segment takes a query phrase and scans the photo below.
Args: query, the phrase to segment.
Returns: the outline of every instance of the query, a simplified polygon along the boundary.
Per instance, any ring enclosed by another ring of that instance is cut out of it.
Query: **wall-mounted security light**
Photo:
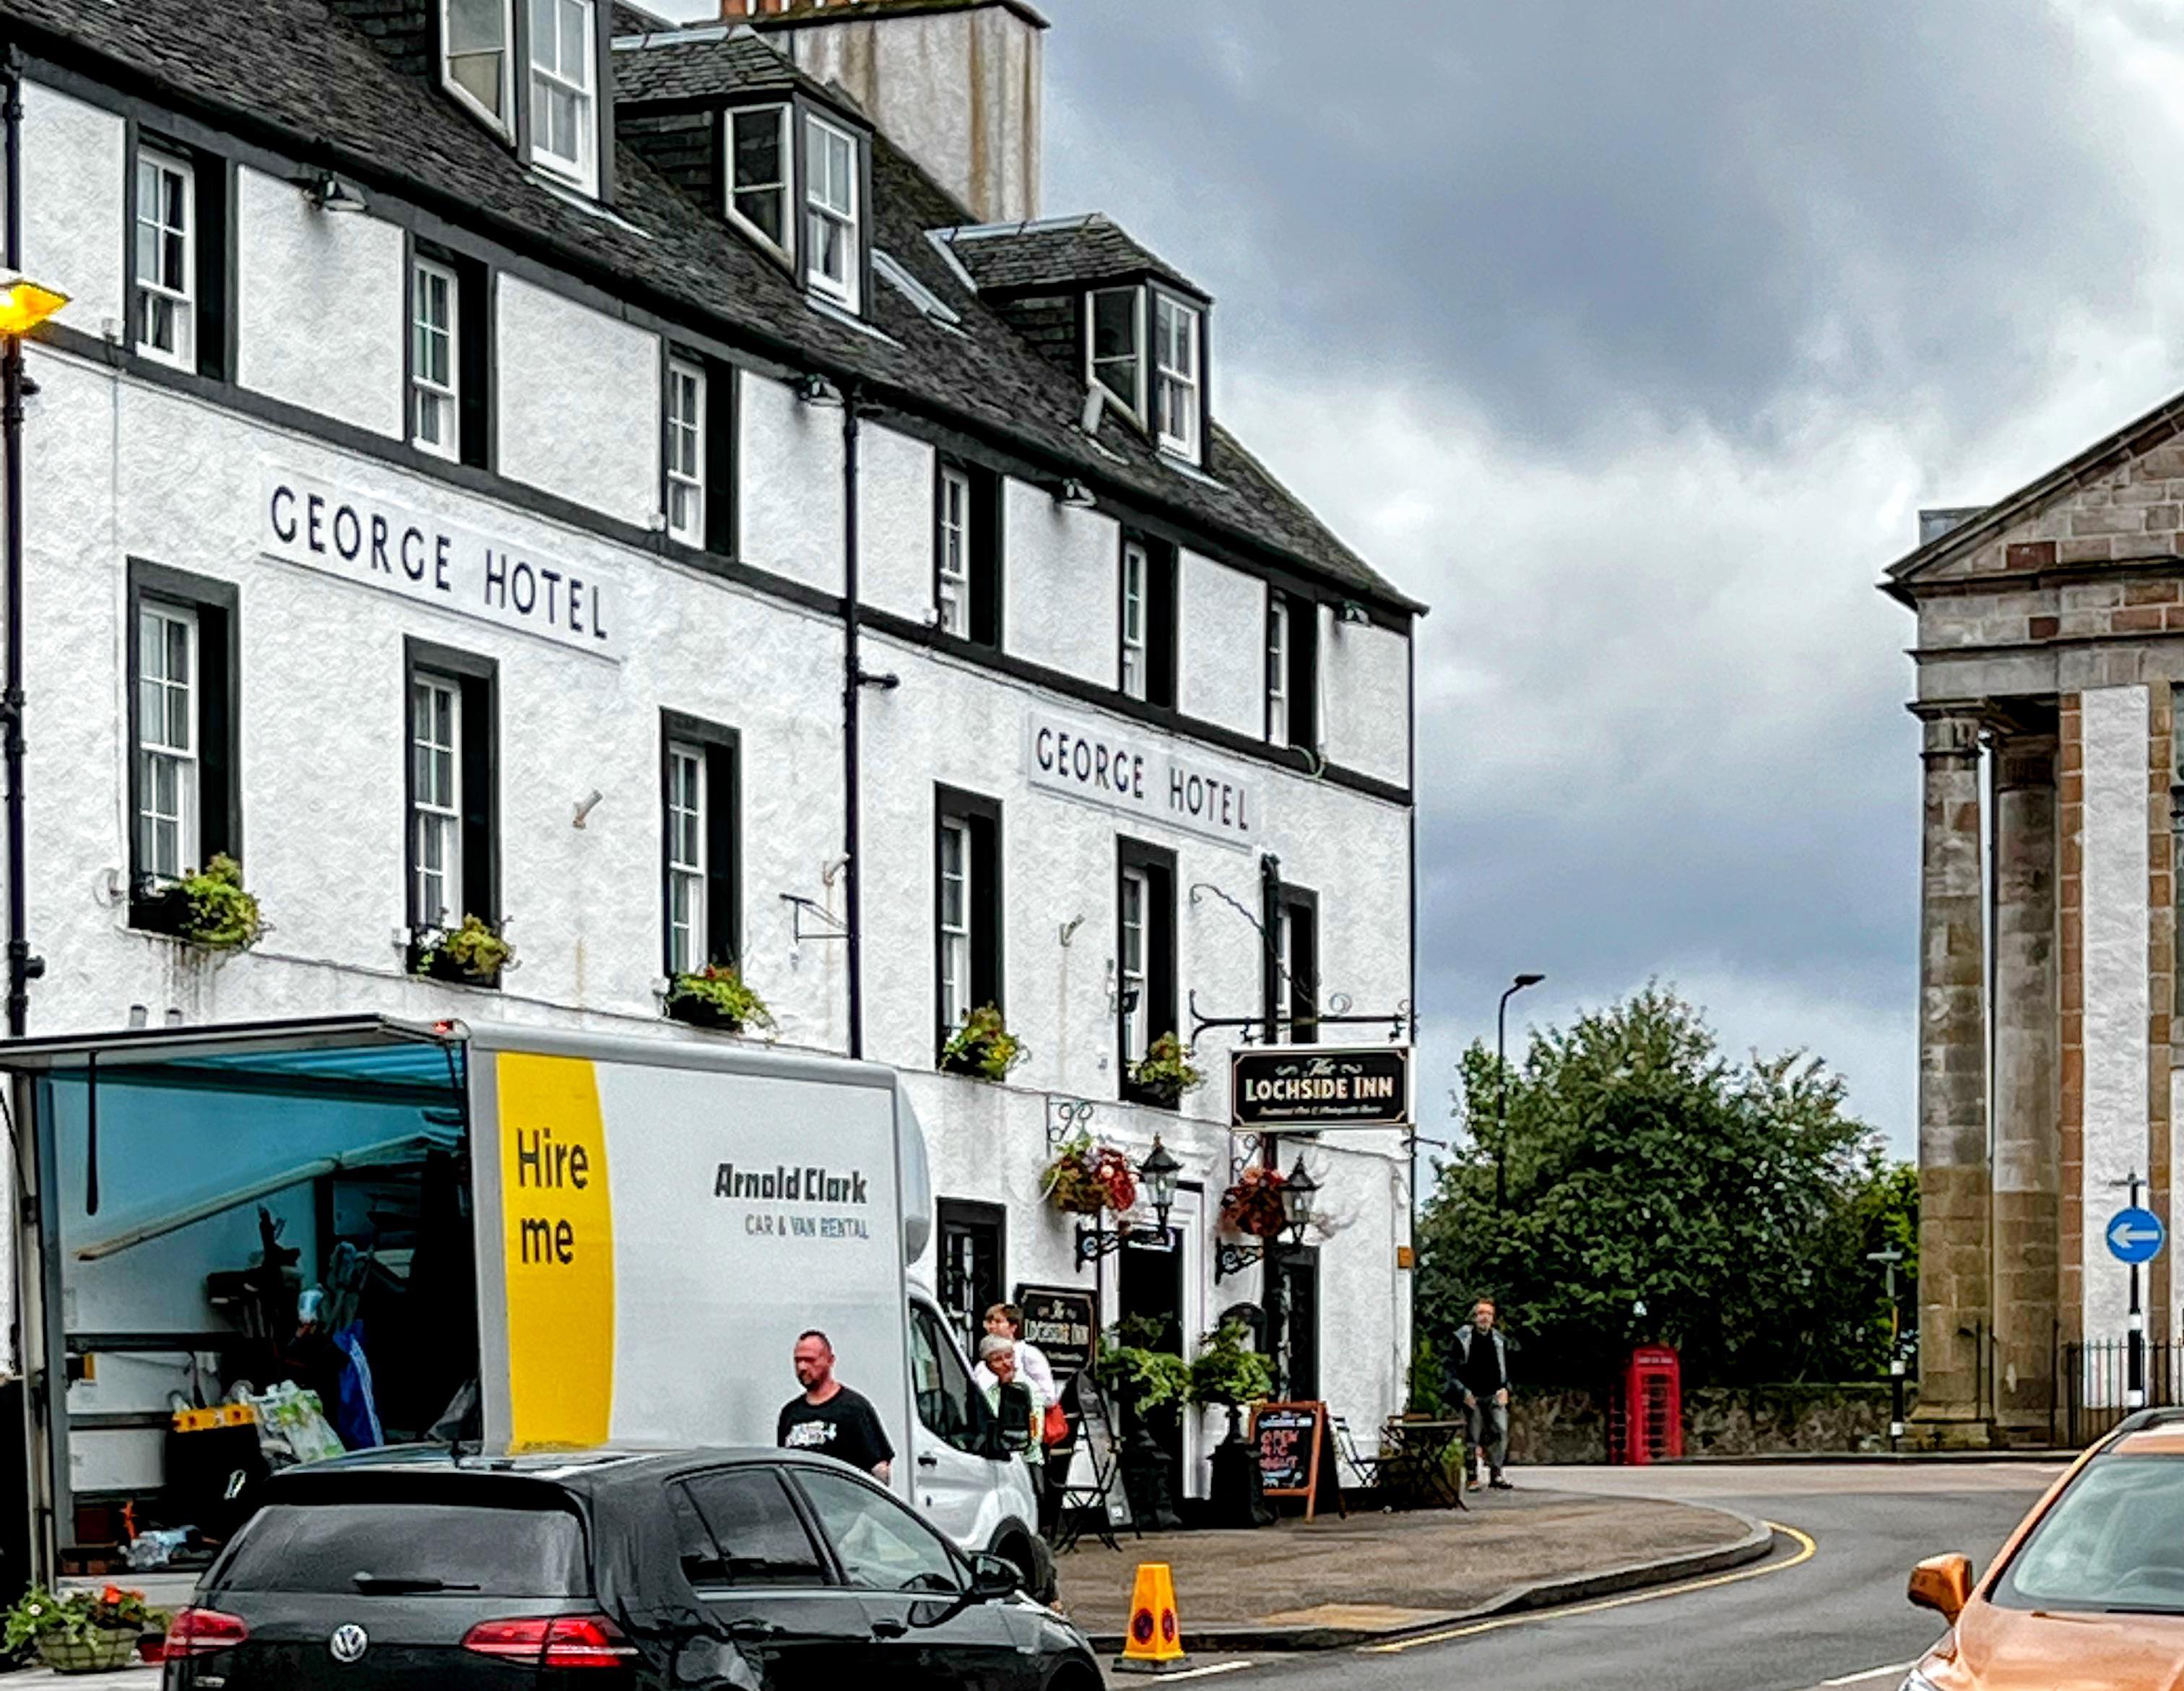
[[[294,181],[315,210],[328,213],[355,213],[365,210],[365,203],[360,193],[330,171],[320,170]]]
[[[1340,623],[1349,625],[1364,625],[1369,623],[1369,617],[1362,605],[1352,600],[1344,600],[1339,607],[1338,620]]]
[[[845,404],[841,392],[832,382],[822,375],[812,373],[802,377],[795,385],[796,398],[802,403],[821,408],[840,408]]]
[[[1073,478],[1067,478],[1060,483],[1054,494],[1056,504],[1067,508],[1078,509],[1092,509],[1097,506],[1097,499],[1084,484]]]
[[[856,680],[860,686],[877,687],[883,691],[893,691],[900,685],[900,677],[893,672],[874,673],[861,669],[857,672]]]

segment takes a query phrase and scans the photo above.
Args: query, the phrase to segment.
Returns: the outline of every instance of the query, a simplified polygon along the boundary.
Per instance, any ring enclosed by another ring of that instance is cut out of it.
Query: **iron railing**
[[[2067,1408],[2066,1438],[2070,1446],[2080,1448],[2110,1431],[2131,1411],[2128,1405],[2129,1342],[2126,1338],[2067,1343],[2062,1348],[2064,1399]],[[2184,1341],[2148,1342],[2144,1342],[2146,1407],[2177,1405],[2184,1384]]]

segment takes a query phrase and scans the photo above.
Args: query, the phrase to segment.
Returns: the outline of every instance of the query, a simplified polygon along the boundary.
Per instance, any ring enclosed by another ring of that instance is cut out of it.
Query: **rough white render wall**
[[[1178,706],[1185,715],[1256,737],[1265,734],[1265,663],[1266,585],[1260,578],[1185,550],[1178,555]]]
[[[667,706],[740,729],[744,752],[744,922],[749,971],[794,1042],[838,1046],[845,1038],[839,943],[792,944],[784,890],[822,897],[822,872],[840,848],[839,624],[429,480],[281,435],[214,407],[40,350],[33,366],[50,397],[29,480],[30,757],[31,929],[49,968],[32,1008],[33,1031],[120,1025],[132,1002],[199,1022],[366,1008],[421,1018],[448,1013],[555,1025],[658,1021],[654,988],[660,974],[659,712]],[[164,939],[131,934],[103,885],[127,864],[124,559],[132,555],[239,585],[244,861],[274,930],[256,952],[215,963]],[[402,650],[405,633],[494,658],[499,662],[503,893],[521,963],[497,996],[402,976],[397,932],[404,922]],[[621,665],[263,556],[259,524],[261,464],[273,464],[454,519],[566,564],[621,569]],[[573,810],[595,788],[605,796],[578,830]]]
[[[1330,614],[1323,623],[1320,656],[1327,756],[1336,765],[1401,785],[1409,779],[1407,739],[1410,718],[1408,642],[1403,635],[1374,624],[1345,624]]]
[[[125,231],[125,126],[123,119],[26,81],[20,142],[23,204],[22,253],[25,274],[71,297],[60,321],[88,334],[120,339],[126,332],[122,295]]]
[[[800,403],[788,384],[743,371],[738,374],[740,557],[755,566],[836,594],[842,590],[844,488],[841,410]]]
[[[503,474],[627,522],[649,527],[660,512],[660,346],[657,337],[501,271],[497,274],[495,305],[498,466]]]
[[[1119,678],[1119,524],[1096,511],[1062,506],[1044,488],[1011,480],[1005,487],[1005,562],[1002,589],[1005,647],[1009,652],[1089,682],[1113,687]]]
[[[935,452],[930,445],[879,426],[866,426],[861,439],[860,513],[860,599],[868,606],[917,621],[930,622],[933,615]]]
[[[397,439],[404,429],[404,240],[400,227],[366,215],[330,215],[315,209],[291,182],[243,167],[237,172],[238,382],[246,388]]]
[[[2082,695],[2084,751],[2083,957],[2085,1115],[2082,1197],[2085,1217],[2083,1331],[2087,1339],[2120,1338],[2127,1331],[2129,1270],[2111,1256],[2105,1237],[2106,1221],[2128,1197],[2117,1185],[2135,1169],[2142,1178],[2148,1171],[2148,856],[2147,799],[2149,693],[2143,684],[2088,690]]]

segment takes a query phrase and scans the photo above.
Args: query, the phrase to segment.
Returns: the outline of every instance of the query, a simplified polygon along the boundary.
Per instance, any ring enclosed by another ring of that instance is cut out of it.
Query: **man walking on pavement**
[[[1453,1376],[1462,1397],[1466,1415],[1472,1471],[1467,1475],[1468,1489],[1478,1490],[1480,1483],[1474,1464],[1483,1451],[1494,1490],[1514,1489],[1503,1473],[1507,1446],[1509,1391],[1506,1340],[1496,1325],[1496,1308],[1491,1298],[1481,1298],[1474,1305],[1471,1322],[1458,1331]]]
[[[780,1448],[814,1451],[838,1458],[889,1483],[894,1449],[870,1401],[834,1378],[834,1353],[826,1334],[814,1328],[800,1335],[793,1352],[793,1367],[803,1392],[783,1406],[777,1419],[777,1442]]]

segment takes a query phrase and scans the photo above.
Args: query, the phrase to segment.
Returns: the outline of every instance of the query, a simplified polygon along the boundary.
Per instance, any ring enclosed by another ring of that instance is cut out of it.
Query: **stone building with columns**
[[[2173,731],[2176,690],[2184,681],[2184,399],[2171,402],[1990,507],[1921,513],[1921,545],[1889,569],[1883,589],[1916,612],[1914,711],[1923,727],[1919,1151],[1921,1202],[1918,1431],[1947,1443],[2042,1442],[2070,1425],[2071,1409],[2121,1404],[2124,1375],[2102,1352],[2129,1332],[2129,1271],[2110,1255],[2102,1231],[2134,1175],[2146,1182],[2142,1200],[2176,1230],[2180,1215],[2175,1141],[2180,1042],[2172,1042],[2179,912],[2176,875],[2184,781]],[[2153,1343],[2180,1336],[2179,1284],[2164,1253],[2144,1273],[2144,1326]]]

